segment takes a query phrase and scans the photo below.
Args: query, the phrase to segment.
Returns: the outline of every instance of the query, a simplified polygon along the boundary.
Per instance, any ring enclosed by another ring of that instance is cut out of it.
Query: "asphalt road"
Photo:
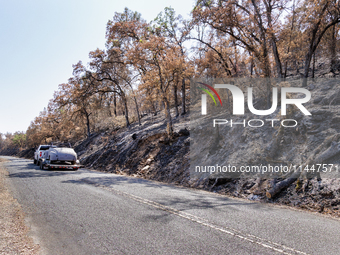
[[[340,221],[315,214],[269,205],[231,198],[203,191],[181,188],[141,179],[80,169],[76,171],[59,171],[41,170],[29,160],[7,157],[8,161],[5,165],[9,174],[8,182],[12,193],[22,206],[27,218],[27,223],[31,229],[30,235],[42,247],[42,254],[340,254]]]

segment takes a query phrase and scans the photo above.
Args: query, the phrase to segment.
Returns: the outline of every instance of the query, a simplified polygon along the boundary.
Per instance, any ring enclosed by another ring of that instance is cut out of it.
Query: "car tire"
[[[36,160],[35,158],[33,163],[34,163],[35,166],[36,164]]]

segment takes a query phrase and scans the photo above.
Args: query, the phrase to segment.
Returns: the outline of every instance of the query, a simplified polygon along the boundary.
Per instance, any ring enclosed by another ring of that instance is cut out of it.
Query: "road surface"
[[[21,205],[27,217],[26,221],[31,229],[30,235],[41,247],[42,254],[245,254],[340,254],[340,221],[332,218],[271,205],[231,198],[204,191],[182,188],[141,179],[81,169],[77,171],[59,171],[41,170],[33,164],[33,160],[5,157],[10,160],[5,163],[9,176],[8,181],[11,192]]]

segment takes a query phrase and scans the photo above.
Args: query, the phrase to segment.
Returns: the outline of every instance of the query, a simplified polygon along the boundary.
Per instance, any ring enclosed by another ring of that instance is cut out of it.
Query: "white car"
[[[46,169],[44,168],[53,169],[58,168],[65,169],[78,170],[80,167],[79,162],[77,159],[77,155],[73,148],[68,148],[51,146],[43,155],[40,162],[40,169]]]
[[[39,165],[41,160],[45,155],[46,151],[52,146],[50,145],[40,145],[36,151],[34,153],[34,163],[35,165]]]

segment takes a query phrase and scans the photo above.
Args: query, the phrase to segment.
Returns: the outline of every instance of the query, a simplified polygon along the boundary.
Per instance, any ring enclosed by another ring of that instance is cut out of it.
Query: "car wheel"
[[[36,159],[34,159],[34,165],[36,165]]]

